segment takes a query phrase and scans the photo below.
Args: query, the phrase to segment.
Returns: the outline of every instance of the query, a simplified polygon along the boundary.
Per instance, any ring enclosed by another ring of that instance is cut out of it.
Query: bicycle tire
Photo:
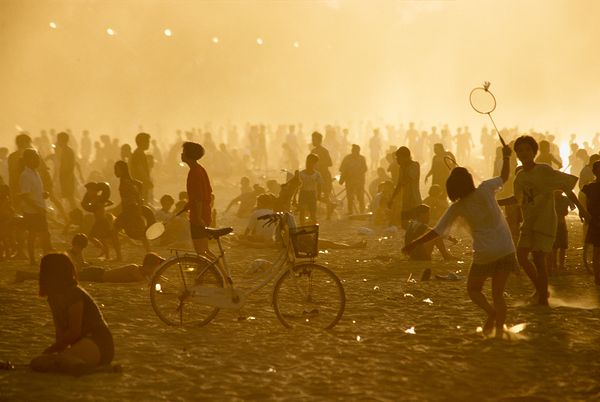
[[[306,263],[295,265],[292,271],[288,270],[277,280],[273,292],[273,301],[275,313],[280,322],[287,328],[302,327],[309,327],[325,329],[331,329],[338,323],[344,313],[346,300],[343,286],[339,278],[329,268],[313,263]]]
[[[217,315],[219,308],[194,301],[194,293],[193,286],[199,285],[213,287],[223,287],[223,277],[211,261],[204,257],[198,256],[184,256],[168,260],[159,267],[153,275],[150,284],[150,296],[152,307],[159,318],[168,325],[177,326],[203,326],[207,324]]]

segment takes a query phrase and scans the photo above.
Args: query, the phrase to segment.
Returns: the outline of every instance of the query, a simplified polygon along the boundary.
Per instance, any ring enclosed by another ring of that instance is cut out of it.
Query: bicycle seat
[[[233,232],[233,228],[229,227],[225,227],[223,228],[205,228],[206,233],[207,232],[209,239],[215,239]]]

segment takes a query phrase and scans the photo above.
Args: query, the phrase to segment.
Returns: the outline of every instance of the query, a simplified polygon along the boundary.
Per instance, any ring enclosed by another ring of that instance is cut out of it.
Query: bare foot
[[[487,335],[491,334],[495,324],[495,313],[491,314],[488,314],[488,317],[482,328],[482,330],[483,334]]]

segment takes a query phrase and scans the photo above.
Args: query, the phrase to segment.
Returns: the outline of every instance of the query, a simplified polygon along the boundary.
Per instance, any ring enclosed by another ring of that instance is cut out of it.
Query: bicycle
[[[273,213],[259,218],[269,224],[277,224],[277,231],[283,244],[277,258],[270,268],[251,280],[239,284],[251,286],[246,289],[235,287],[220,238],[232,232],[233,228],[206,229],[210,239],[216,239],[220,253],[213,259],[193,253],[180,254],[180,250],[175,250],[175,255],[161,264],[153,274],[150,283],[150,296],[153,309],[160,319],[170,326],[204,326],[216,317],[220,309],[240,309],[246,302],[249,296],[275,279],[272,296],[274,311],[280,322],[287,328],[303,326],[332,329],[343,316],[346,301],[344,288],[340,280],[332,270],[313,261],[318,255],[318,225],[295,227],[292,216],[288,213]]]

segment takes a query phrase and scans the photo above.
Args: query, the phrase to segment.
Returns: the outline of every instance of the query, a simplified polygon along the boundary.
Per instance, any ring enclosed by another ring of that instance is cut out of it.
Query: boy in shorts
[[[506,282],[510,272],[516,268],[515,250],[509,227],[495,198],[495,193],[509,178],[509,158],[512,151],[506,145],[503,149],[503,163],[500,177],[496,177],[485,181],[475,188],[471,174],[463,167],[454,168],[446,182],[447,193],[452,203],[433,229],[406,245],[402,250],[405,254],[409,254],[419,246],[448,234],[452,225],[457,218],[463,218],[473,238],[473,261],[469,274],[467,288],[471,300],[487,313],[487,319],[483,327],[484,334],[491,334],[494,328],[496,337],[503,337],[506,314],[506,305],[503,294]],[[483,284],[488,277],[492,277],[492,289],[493,307],[482,292]]]
[[[548,165],[535,163],[535,159],[538,149],[538,144],[532,136],[521,136],[515,141],[514,150],[523,167],[516,175],[514,183],[514,195],[522,210],[523,220],[520,230],[520,235],[517,247],[517,259],[534,285],[536,290],[537,301],[541,305],[548,305],[548,277],[546,263],[549,254],[553,248],[557,227],[557,219],[554,200],[554,192],[558,190],[563,191],[578,209],[582,219],[587,218],[588,214],[572,191],[577,181],[577,177],[557,171]],[[530,252],[533,257],[533,264],[529,260]]]

